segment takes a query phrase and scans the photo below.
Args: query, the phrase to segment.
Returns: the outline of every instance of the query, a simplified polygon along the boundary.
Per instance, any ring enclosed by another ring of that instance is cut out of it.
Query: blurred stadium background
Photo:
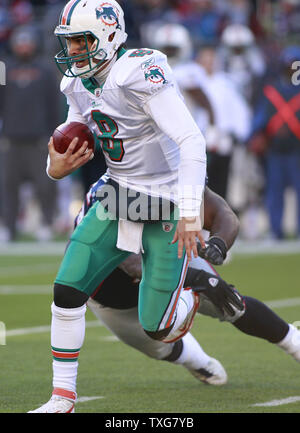
[[[68,178],[55,183],[47,179],[45,171],[48,139],[55,127],[64,121],[66,113],[65,102],[59,94],[60,75],[53,61],[58,48],[53,32],[60,11],[66,2],[62,0],[0,0],[0,60],[6,65],[6,85],[0,85],[0,321],[5,328],[5,340],[0,341],[0,369],[4,375],[0,403],[0,412],[24,412],[47,399],[50,383],[45,382],[45,377],[50,377],[48,356],[51,286],[69,234],[87,188],[106,169],[99,148],[94,160]],[[265,86],[283,77],[283,70],[292,70],[293,61],[300,60],[300,0],[120,0],[127,24],[128,47],[155,47],[151,35],[167,23],[181,24],[188,30],[192,43],[192,57],[197,60],[205,48],[212,47],[216,54],[216,73],[224,73],[246,104],[250,114],[243,139],[234,137],[233,131],[221,131],[231,142],[224,175],[229,181],[224,196],[240,218],[242,230],[221,275],[238,286],[241,292],[269,302],[290,323],[300,323],[299,288],[300,227],[299,222],[300,180],[282,179],[283,200],[276,212],[283,212],[280,230],[272,220],[271,195],[277,192],[278,182],[270,183],[268,157],[274,140],[265,129],[258,129]],[[214,353],[225,365],[231,378],[228,388],[220,390],[205,387],[199,395],[199,384],[185,373],[178,377],[177,368],[145,359],[128,348],[109,339],[109,331],[95,325],[93,317],[88,316],[91,329],[87,330],[86,353],[81,356],[82,367],[79,385],[80,395],[104,397],[82,404],[82,411],[117,412],[160,412],[162,402],[170,401],[165,412],[247,412],[282,411],[299,412],[299,377],[296,363],[274,348],[254,339],[238,335],[228,327],[203,318],[196,323],[195,334],[209,353]],[[297,133],[290,131],[290,120],[300,119],[300,110],[289,111],[274,143],[286,143],[286,149],[277,149],[279,156],[290,154],[298,159],[298,169],[300,173],[300,142]],[[252,406],[257,403],[295,397],[288,405]],[[189,392],[185,403],[169,397],[174,389]],[[212,147],[208,149],[210,165],[216,156],[223,157],[222,149]],[[300,95],[299,83],[289,81],[293,96]],[[230,101],[224,101],[222,110],[230,113]],[[227,32],[238,24],[243,33]],[[23,397],[25,390],[30,396],[28,408]],[[129,392],[132,397],[130,406],[127,397]],[[300,124],[295,123],[300,137]]]

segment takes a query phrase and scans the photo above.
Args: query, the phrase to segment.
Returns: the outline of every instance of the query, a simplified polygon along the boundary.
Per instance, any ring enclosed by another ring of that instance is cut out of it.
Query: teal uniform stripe
[[[78,352],[80,351],[80,347],[79,349],[68,349],[56,348],[52,346],[51,345],[52,350],[56,351],[57,352],[68,352],[66,353]]]
[[[78,360],[78,358],[67,359],[65,358],[58,358],[54,356],[53,355],[53,360],[55,360],[61,362],[77,362]]]
[[[81,0],[77,0],[73,5],[70,10],[68,14],[67,21],[66,20],[66,25],[70,25],[70,23],[71,17],[73,13],[75,8]]]

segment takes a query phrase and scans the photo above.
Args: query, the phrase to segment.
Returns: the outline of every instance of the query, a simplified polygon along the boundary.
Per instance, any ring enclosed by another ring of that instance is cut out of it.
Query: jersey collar
[[[82,83],[86,89],[94,95],[95,95],[96,88],[97,89],[102,89],[104,84],[104,82],[101,86],[94,77],[90,77],[92,78],[81,79]],[[126,53],[127,50],[124,48],[122,48],[118,51],[117,56],[117,60]]]

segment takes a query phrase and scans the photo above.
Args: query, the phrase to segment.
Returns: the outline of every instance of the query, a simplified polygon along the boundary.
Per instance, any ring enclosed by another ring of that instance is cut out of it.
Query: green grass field
[[[81,351],[78,382],[78,397],[99,397],[77,403],[76,412],[120,413],[225,413],[300,412],[300,364],[276,347],[259,339],[247,336],[236,330],[232,325],[201,316],[197,317],[193,330],[194,335],[209,354],[219,359],[227,370],[229,381],[227,385],[222,387],[205,386],[194,378],[182,367],[150,359],[113,338],[111,333],[102,326],[95,323],[96,319],[89,311],[86,320],[92,325],[87,327],[85,343]],[[6,344],[0,345],[1,388],[0,397],[0,413],[24,413],[48,401],[51,390],[50,322],[51,288],[60,260],[59,256],[24,256],[0,256],[0,319],[6,326]],[[288,307],[279,303],[274,311],[290,323],[300,321],[300,311],[299,254],[286,255],[235,256],[233,260],[221,269],[223,277],[237,286],[241,293],[266,301],[294,299]],[[298,401],[277,406],[254,406],[254,404],[286,399],[292,397],[299,397]]]

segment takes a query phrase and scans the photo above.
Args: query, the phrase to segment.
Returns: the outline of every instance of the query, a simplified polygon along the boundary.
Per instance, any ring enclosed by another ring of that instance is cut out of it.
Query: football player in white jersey
[[[76,384],[79,353],[84,340],[86,303],[96,286],[133,252],[142,252],[144,272],[139,288],[139,322],[149,337],[158,341],[174,342],[188,332],[199,304],[199,295],[195,292],[182,290],[189,259],[198,256],[197,241],[205,248],[201,230],[201,214],[206,172],[206,155],[204,138],[179,94],[165,55],[152,49],[127,50],[122,46],[126,40],[125,26],[122,9],[115,0],[70,0],[63,9],[55,33],[62,43],[62,49],[55,59],[64,74],[60,90],[66,95],[69,107],[68,121],[77,121],[87,124],[101,140],[110,178],[109,200],[104,193],[101,200],[94,205],[72,235],[54,284],[54,300],[52,304],[51,342],[53,358],[53,395],[42,411],[73,411],[76,397]],[[48,175],[54,179],[63,178],[88,161],[92,155],[85,144],[73,155],[76,137],[63,155],[55,151],[52,138],[49,143]],[[143,212],[137,212],[133,197],[141,200]]]

